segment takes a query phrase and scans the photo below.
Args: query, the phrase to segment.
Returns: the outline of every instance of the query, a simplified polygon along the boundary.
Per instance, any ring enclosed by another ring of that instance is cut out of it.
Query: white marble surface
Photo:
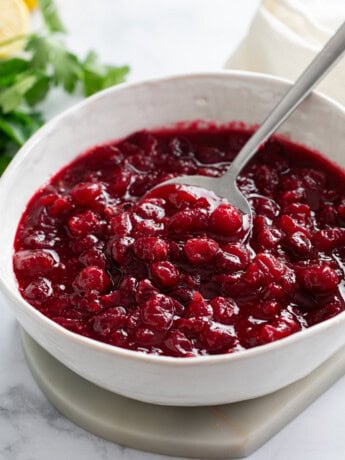
[[[219,69],[244,34],[259,0],[58,0],[58,4],[70,32],[69,43],[77,52],[84,53],[90,48],[98,50],[104,60],[111,62],[130,63],[132,67],[131,80],[187,71]],[[0,297],[0,460],[101,460],[167,460],[168,458],[125,448],[97,438],[74,425],[56,411],[37,387],[26,365],[21,347],[18,328],[10,310]],[[345,377],[264,446],[248,458],[252,460],[343,460],[345,449],[344,427],[345,423]],[[46,110],[51,115],[71,103],[56,93],[50,100]]]

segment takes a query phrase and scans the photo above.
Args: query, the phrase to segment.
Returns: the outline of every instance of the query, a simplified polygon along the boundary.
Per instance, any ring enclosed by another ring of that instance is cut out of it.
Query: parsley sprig
[[[0,174],[2,173],[17,151],[24,143],[44,122],[43,115],[37,110],[36,106],[45,99],[50,90],[54,87],[61,87],[68,93],[72,93],[81,88],[85,96],[89,96],[112,85],[120,83],[124,81],[129,71],[129,66],[115,66],[101,64],[97,55],[94,51],[90,51],[84,60],[80,59],[77,55],[66,49],[64,42],[66,31],[52,0],[38,0],[44,23],[44,31],[16,37],[10,41],[25,40],[25,46],[23,55],[0,60]],[[0,44],[0,48],[8,44],[8,40]]]

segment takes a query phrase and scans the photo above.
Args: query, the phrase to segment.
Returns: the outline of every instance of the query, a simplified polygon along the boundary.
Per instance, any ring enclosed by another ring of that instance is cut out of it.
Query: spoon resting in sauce
[[[345,23],[343,23],[339,29],[318,54],[264,121],[259,128],[249,139],[240,151],[223,176],[219,177],[210,177],[198,175],[185,175],[171,179],[156,186],[160,188],[168,184],[183,184],[187,186],[199,187],[206,189],[227,200],[229,204],[235,207],[248,217],[248,233],[250,230],[252,219],[252,213],[250,205],[247,199],[239,189],[237,185],[237,178],[240,173],[257,151],[280,126],[308,95],[314,87],[330,70],[341,57],[345,50]]]

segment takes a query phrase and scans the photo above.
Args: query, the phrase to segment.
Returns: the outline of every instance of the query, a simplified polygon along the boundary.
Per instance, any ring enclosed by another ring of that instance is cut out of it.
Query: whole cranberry
[[[219,296],[212,299],[210,303],[212,307],[214,316],[214,320],[219,322],[223,324],[233,324],[235,318],[238,313],[239,309],[234,300],[230,298],[226,298]]]
[[[111,247],[111,251],[112,257],[115,262],[119,264],[123,264],[128,260],[128,256],[130,252],[130,248],[131,248],[134,242],[134,239],[129,237],[121,237],[113,242]]]
[[[236,340],[236,335],[235,331],[232,326],[226,326],[215,324],[207,324],[203,330],[201,335],[203,343],[208,351],[213,352],[220,352],[229,348],[232,347]]]
[[[215,264],[218,270],[225,272],[231,272],[245,269],[248,264],[250,260],[250,256],[249,252],[247,248],[240,244],[227,244],[222,247],[222,251],[219,251],[216,257]]]
[[[70,193],[72,198],[75,203],[81,206],[89,207],[93,207],[96,201],[102,193],[102,187],[100,183],[85,182],[81,182],[74,186]]]
[[[53,294],[53,290],[51,282],[48,279],[39,277],[39,278],[35,279],[28,284],[24,291],[25,297],[36,304],[40,304],[44,302],[50,298]]]
[[[96,266],[89,266],[82,269],[73,282],[74,288],[78,291],[85,292],[96,291],[100,293],[104,293],[110,288],[111,284],[110,278],[104,270]]]
[[[133,245],[133,252],[138,258],[147,262],[152,262],[166,259],[168,254],[168,244],[163,240],[159,238],[155,237],[141,237],[136,240]]]
[[[213,310],[211,305],[207,303],[203,297],[199,292],[195,291],[193,297],[191,301],[187,306],[186,313],[186,317],[205,318],[212,318],[213,314]]]
[[[258,337],[258,344],[264,344],[269,343],[290,335],[300,330],[300,326],[296,320],[290,316],[284,316],[286,317],[281,317],[275,320],[271,323],[263,325],[260,329]]]
[[[334,291],[337,287],[339,283],[339,278],[335,270],[325,264],[321,264],[323,265],[302,268],[302,269],[298,271],[298,280],[302,286],[307,290],[311,292],[322,293],[330,292]]]
[[[171,325],[173,320],[174,310],[174,304],[171,298],[162,294],[155,294],[146,301],[141,310],[141,316],[142,320],[145,324],[154,328],[160,331],[165,331],[169,329]]]
[[[58,257],[55,252],[45,250],[37,249],[27,250],[17,251],[14,256],[14,269],[20,272],[32,275],[42,275],[46,274],[50,272],[58,265],[57,261]]]
[[[194,208],[190,209],[186,209],[175,214],[170,220],[170,231],[180,234],[186,234],[191,233],[200,232],[207,229],[208,225],[209,215],[207,210],[200,208]]]
[[[132,223],[130,218],[130,214],[127,212],[122,212],[113,217],[110,221],[111,230],[112,234],[120,238],[120,237],[129,236],[131,232],[132,228]]]
[[[79,237],[83,237],[96,230],[100,225],[99,219],[95,213],[90,210],[88,210],[82,213],[74,215],[69,219],[67,224],[70,232],[72,236]]]
[[[138,285],[136,289],[135,295],[136,303],[141,304],[147,301],[153,295],[159,292],[157,288],[152,284],[151,280],[147,279],[142,279],[144,280],[139,281]]]
[[[152,263],[150,267],[151,273],[154,279],[158,284],[164,288],[171,288],[175,286],[179,281],[180,277],[180,273],[175,265],[168,261],[163,261],[159,262]]]
[[[98,314],[93,317],[92,322],[93,326],[93,330],[98,334],[104,337],[108,336],[111,332],[124,326],[126,322],[126,310],[122,307],[117,307],[113,308],[110,308],[104,312]]]
[[[345,245],[345,229],[337,227],[333,228],[320,230],[316,232],[313,238],[313,242],[318,249],[322,251],[329,251],[336,248]]]
[[[210,217],[210,226],[213,231],[218,234],[227,236],[232,235],[240,229],[242,225],[242,219],[238,210],[233,206],[226,204],[221,204],[213,211]]]
[[[192,238],[187,241],[184,246],[184,251],[189,261],[194,265],[198,265],[210,262],[214,258],[217,253],[219,249],[219,245],[215,240],[208,238]]]
[[[193,345],[190,339],[188,339],[184,333],[180,331],[175,330],[170,332],[164,341],[164,344],[170,354],[174,356],[193,356]]]

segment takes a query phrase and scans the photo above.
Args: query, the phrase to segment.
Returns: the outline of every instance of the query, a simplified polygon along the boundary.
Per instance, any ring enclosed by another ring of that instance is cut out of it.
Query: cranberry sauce
[[[261,150],[239,178],[239,186],[251,203],[254,213],[254,226],[249,240],[243,244],[243,215],[230,205],[184,186],[163,186],[143,198],[144,194],[161,181],[183,174],[221,175],[249,136],[246,132],[228,128],[200,130],[179,128],[169,131],[136,133],[119,142],[95,147],[62,170],[32,198],[20,222],[15,242],[14,267],[22,296],[44,315],[73,332],[120,347],[157,354],[185,357],[232,352],[257,346],[280,339],[340,313],[345,309],[343,294],[345,254],[345,174],[318,155],[304,148],[279,139],[272,140]]]

